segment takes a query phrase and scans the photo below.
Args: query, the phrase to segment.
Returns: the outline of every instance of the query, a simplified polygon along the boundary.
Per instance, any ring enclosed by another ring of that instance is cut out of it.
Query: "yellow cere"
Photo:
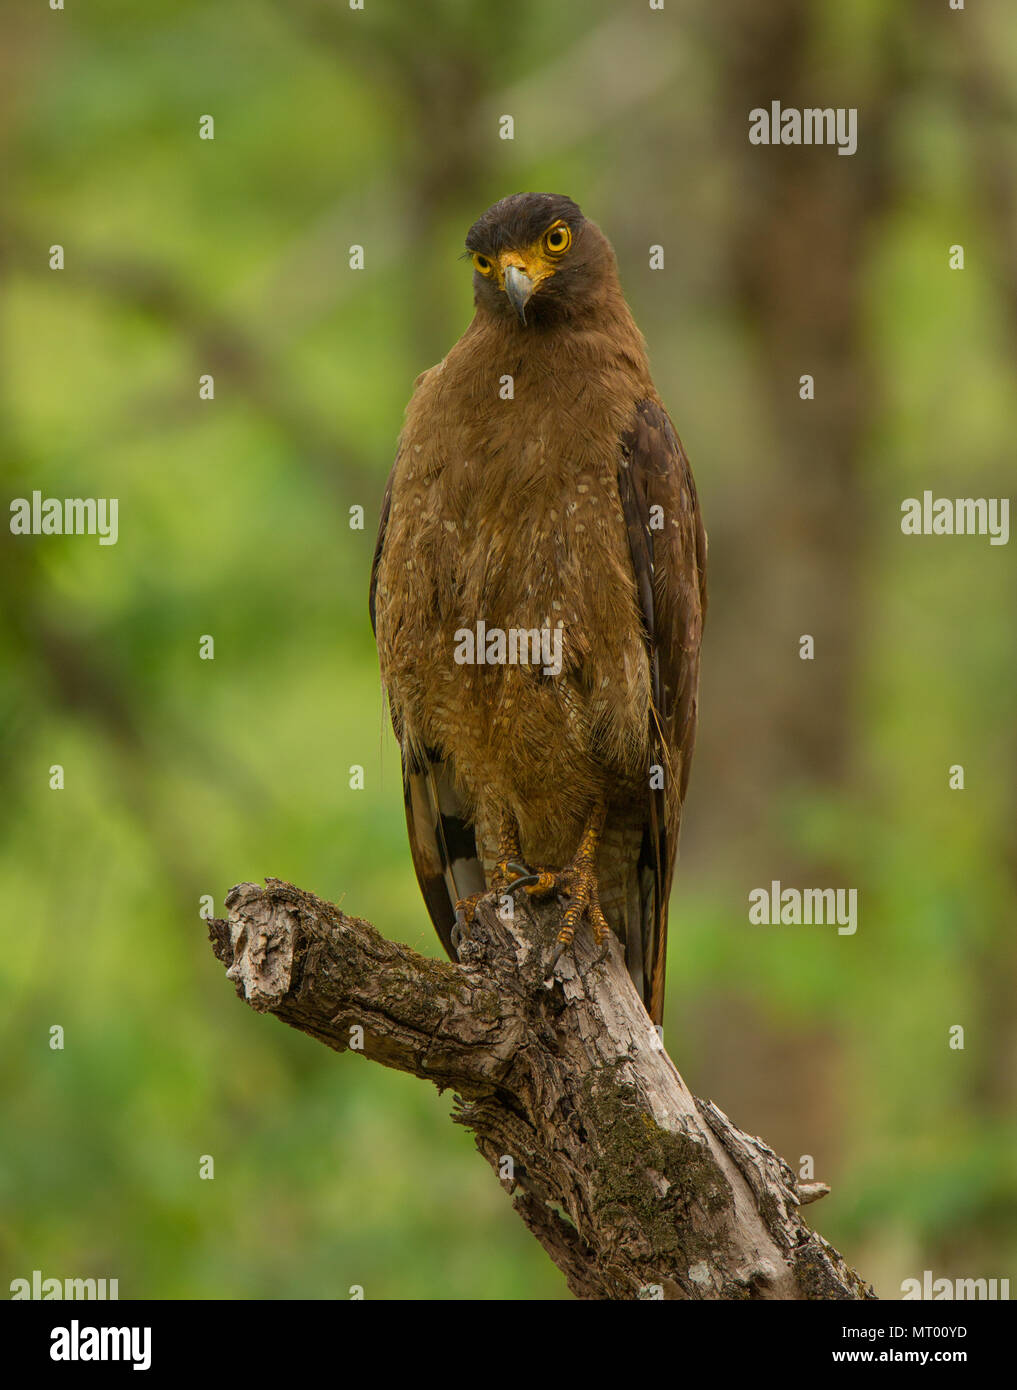
[[[476,252],[471,257],[474,268],[487,278],[495,279],[499,286],[504,289],[504,273],[509,266],[516,266],[528,276],[534,287],[554,273],[556,264],[569,249],[572,239],[570,228],[564,221],[558,221],[550,226],[538,241],[521,251],[512,250],[503,252],[496,260]]]

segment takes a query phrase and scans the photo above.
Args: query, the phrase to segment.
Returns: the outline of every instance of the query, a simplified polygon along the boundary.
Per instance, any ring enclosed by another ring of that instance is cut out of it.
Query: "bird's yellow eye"
[[[547,252],[554,255],[559,255],[566,251],[571,243],[571,233],[567,224],[561,222],[551,227],[544,236],[544,246]]]
[[[493,264],[489,258],[480,253],[472,253],[472,262],[476,270],[483,275],[490,276],[494,269]]]

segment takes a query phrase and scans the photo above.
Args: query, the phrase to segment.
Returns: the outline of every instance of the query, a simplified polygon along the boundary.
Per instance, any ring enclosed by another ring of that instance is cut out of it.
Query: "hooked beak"
[[[525,308],[534,291],[534,286],[529,276],[521,269],[514,265],[508,265],[504,271],[504,283],[506,295],[519,318],[520,323],[526,325]]]

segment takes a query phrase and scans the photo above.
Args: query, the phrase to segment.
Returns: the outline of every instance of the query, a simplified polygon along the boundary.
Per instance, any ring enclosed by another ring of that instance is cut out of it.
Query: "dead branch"
[[[456,1092],[454,1120],[469,1127],[526,1224],[582,1299],[867,1299],[874,1292],[799,1215],[799,1207],[828,1191],[823,1184],[799,1185],[792,1170],[764,1142],[740,1132],[716,1106],[693,1098],[667,1054],[628,977],[617,941],[601,961],[585,938],[559,963],[552,983],[543,979],[559,924],[557,907],[518,904],[512,919],[500,916],[494,896],[483,899],[458,964],[427,958],[383,938],[371,924],[280,880],[268,879],[264,889],[245,882],[227,895],[228,920],[210,922],[210,939],[242,999],[339,1051],[350,1050]]]

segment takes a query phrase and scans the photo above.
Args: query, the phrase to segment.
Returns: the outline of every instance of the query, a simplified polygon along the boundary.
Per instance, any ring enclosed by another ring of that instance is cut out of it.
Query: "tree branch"
[[[558,907],[518,903],[512,920],[502,919],[492,895],[482,899],[458,964],[433,960],[383,938],[372,925],[280,880],[267,879],[265,889],[241,883],[226,898],[229,919],[210,922],[210,939],[242,999],[341,1052],[349,1049],[457,1092],[454,1120],[469,1127],[529,1229],[565,1274],[572,1292],[579,1298],[648,1299],[862,1299],[875,1297],[871,1289],[799,1215],[799,1207],[828,1191],[822,1183],[799,1186],[792,1170],[762,1141],[739,1132],[716,1106],[693,1098],[664,1049],[630,981],[615,939],[600,960],[584,933],[547,983],[544,970],[560,923]]]

